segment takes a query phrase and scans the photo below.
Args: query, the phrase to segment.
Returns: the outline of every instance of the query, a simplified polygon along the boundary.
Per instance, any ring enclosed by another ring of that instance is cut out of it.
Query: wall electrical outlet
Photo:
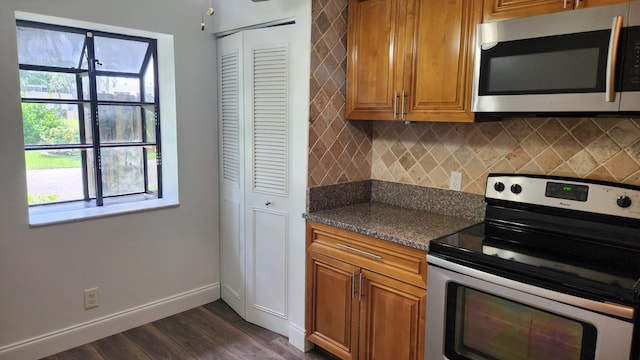
[[[454,172],[456,171],[452,172],[451,173],[450,180],[449,189],[457,191],[461,191],[462,174],[459,172]]]
[[[84,292],[84,310],[93,308],[98,307],[98,287],[93,287],[95,288],[85,289]]]

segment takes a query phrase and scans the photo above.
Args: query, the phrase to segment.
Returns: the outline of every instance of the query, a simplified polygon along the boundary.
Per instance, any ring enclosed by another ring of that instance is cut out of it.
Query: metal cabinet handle
[[[271,204],[271,202],[269,201],[265,201],[264,205],[266,206],[270,206]]]
[[[363,255],[373,258],[377,260],[382,260],[382,256],[377,255],[361,250],[345,245],[339,243],[335,246],[337,246],[343,249],[357,253]]]
[[[578,9],[580,4],[580,0],[576,0],[576,2],[574,6],[574,9]]]
[[[359,275],[359,282],[358,301],[361,301],[362,297],[362,272],[360,272]]]
[[[352,271],[352,275],[351,288],[351,298],[354,298],[355,296],[355,271]]]
[[[568,4],[568,0],[563,0],[563,8],[566,9]]]
[[[402,113],[401,116],[401,120],[405,120],[405,100],[406,94],[404,90],[402,92],[402,100],[401,109]]]
[[[398,91],[394,91],[393,111],[393,120],[396,120],[397,118],[397,107],[398,95]]]
[[[605,102],[614,102],[616,94],[615,91],[615,72],[617,57],[619,39],[623,21],[622,16],[616,16],[613,18],[610,38],[607,58],[606,75]]]

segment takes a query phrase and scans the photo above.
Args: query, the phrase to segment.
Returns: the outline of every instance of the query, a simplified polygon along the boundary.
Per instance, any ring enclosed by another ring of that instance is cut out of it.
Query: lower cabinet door
[[[362,290],[360,302],[360,330],[359,359],[378,359],[411,360],[424,359],[425,316],[426,312],[426,291],[421,288],[375,273],[362,269]]]
[[[359,268],[344,262],[312,252],[308,252],[307,265],[307,314],[306,323],[307,339],[342,359],[357,359],[358,343],[358,285],[360,270]]]

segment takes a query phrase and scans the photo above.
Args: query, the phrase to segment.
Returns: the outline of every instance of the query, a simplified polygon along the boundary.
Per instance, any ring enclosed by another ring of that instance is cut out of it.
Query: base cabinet
[[[324,225],[307,222],[307,316],[306,321],[307,339],[342,359],[424,359],[424,348],[426,297],[426,252],[402,246]]]

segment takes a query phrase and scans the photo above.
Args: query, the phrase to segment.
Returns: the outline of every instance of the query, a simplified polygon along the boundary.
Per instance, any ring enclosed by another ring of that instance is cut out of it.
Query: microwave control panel
[[[634,26],[626,29],[624,49],[624,54],[623,65],[624,69],[622,73],[623,78],[621,83],[622,83],[622,91],[640,91],[640,26]]]

